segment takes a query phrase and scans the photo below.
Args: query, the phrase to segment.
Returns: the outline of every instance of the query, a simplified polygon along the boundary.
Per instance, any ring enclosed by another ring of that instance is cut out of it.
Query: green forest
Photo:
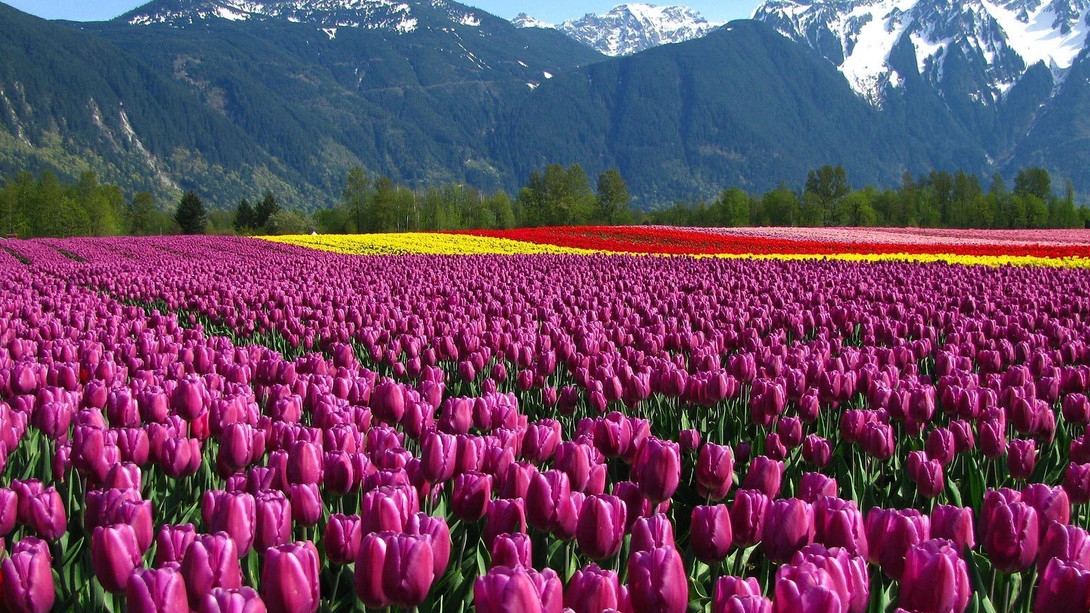
[[[66,183],[47,170],[37,176],[25,171],[0,182],[0,235],[20,238],[198,233],[257,235],[266,234],[402,232],[598,224],[606,225],[653,224],[684,226],[862,226],[980,228],[1090,228],[1090,208],[1076,205],[1076,196],[1069,181],[1058,191],[1047,169],[1030,167],[1019,172],[1010,185],[997,174],[985,189],[978,177],[965,173],[933,172],[916,178],[906,173],[899,188],[882,190],[869,186],[853,190],[842,166],[827,166],[811,171],[804,186],[795,189],[784,184],[763,194],[752,194],[733,186],[713,200],[680,201],[669,207],[651,211],[633,210],[625,181],[615,168],[602,172],[593,182],[578,164],[567,167],[555,164],[534,172],[514,197],[502,191],[487,193],[463,184],[449,184],[423,189],[409,189],[386,177],[368,177],[359,166],[348,171],[339,204],[312,214],[283,207],[273,192],[240,201],[234,210],[206,209],[199,194],[188,192],[176,203],[157,202],[150,192],[125,195],[118,186],[100,183],[93,172],[86,172],[74,183]]]

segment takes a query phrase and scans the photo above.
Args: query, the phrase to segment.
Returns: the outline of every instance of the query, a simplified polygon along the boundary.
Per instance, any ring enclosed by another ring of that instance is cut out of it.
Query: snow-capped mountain
[[[437,11],[456,23],[469,26],[479,25],[482,13],[459,4],[442,0],[433,0],[426,2],[413,2],[402,0],[171,0],[150,3],[123,16],[124,20],[132,25],[165,24],[178,27],[213,20],[246,21],[277,20],[318,25],[331,31],[330,36],[335,36],[335,28],[351,27],[407,33],[414,31],[420,23],[420,9],[424,8],[430,15]]]
[[[754,18],[767,23],[789,38],[808,44],[839,68],[857,94],[880,107],[891,89],[898,88],[907,76],[904,72],[913,68],[946,98],[954,90],[981,105],[990,106],[1000,101],[1031,67],[1041,61],[1052,73],[1053,83],[1060,83],[1087,42],[1090,0],[768,0],[754,12]],[[910,43],[915,56],[916,67],[899,64],[892,58],[904,43]],[[958,64],[955,77],[950,77],[947,70],[952,61]]]
[[[683,6],[660,7],[648,4],[637,3],[620,5],[602,15],[588,14],[579,19],[565,21],[556,27],[522,14],[512,21],[517,27],[533,27],[556,28],[574,39],[590,46],[605,55],[614,56],[630,55],[658,45],[682,42],[701,37],[723,24],[709,22],[698,12]]]

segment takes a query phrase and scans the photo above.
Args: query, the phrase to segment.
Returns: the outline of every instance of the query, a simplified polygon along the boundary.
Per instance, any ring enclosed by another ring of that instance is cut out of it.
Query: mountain
[[[608,56],[622,56],[634,54],[659,45],[682,42],[701,37],[723,24],[710,23],[696,11],[683,6],[658,7],[650,4],[635,3],[620,5],[601,15],[589,13],[579,19],[566,21],[557,26],[547,24],[521,13],[512,23],[521,28],[554,28]]]
[[[906,82],[919,78],[922,86],[936,96],[952,120],[973,135],[1000,169],[1057,156],[1027,156],[1022,140],[1032,133],[1037,122],[1046,115],[1061,112],[1060,96],[1088,41],[1090,0],[968,0],[962,3],[945,0],[768,0],[754,12],[754,17],[791,39],[812,48],[840,70],[853,90],[876,109],[892,106],[911,107],[907,100],[916,94],[906,91]],[[1073,88],[1080,91],[1086,83],[1072,83]]]
[[[905,170],[920,172],[934,168],[982,171],[986,165],[985,155],[958,126],[936,119],[919,126],[904,126],[888,112],[876,109],[854,94],[835,67],[805,47],[789,41],[765,25],[752,21],[736,21],[696,41],[659,47],[631,56],[598,63],[553,78],[515,108],[493,142],[502,162],[520,175],[550,162],[581,163],[590,173],[616,166],[645,205],[672,200],[680,195],[712,197],[723,186],[738,185],[751,190],[771,190],[784,180],[791,186],[803,184],[808,171],[827,163],[844,165],[854,183],[895,184]]]
[[[507,21],[459,4],[430,0],[395,3],[361,0],[246,3],[216,0],[163,0],[150,3],[111,22],[83,24],[45,22],[3,6],[0,27],[11,35],[1,42],[12,50],[1,57],[9,108],[34,108],[34,117],[5,122],[11,145],[0,145],[1,171],[50,165],[45,161],[27,162],[17,134],[33,125],[82,157],[111,148],[94,130],[94,114],[86,108],[92,91],[101,116],[117,135],[129,130],[141,141],[156,166],[130,155],[124,171],[91,165],[113,181],[125,174],[159,174],[175,189],[200,188],[215,205],[232,207],[243,195],[252,198],[271,188],[289,205],[313,208],[337,201],[347,168],[359,164],[371,175],[383,174],[413,186],[465,181],[485,188],[508,187],[515,179],[493,165],[486,145],[495,120],[510,101],[527,95],[550,75],[601,59],[601,55],[555,31],[517,29]],[[76,162],[51,165],[65,174],[77,174],[81,167]],[[140,74],[140,79],[118,74],[115,64]],[[12,98],[30,83],[36,84],[26,97]],[[126,129],[119,118],[123,107],[131,121]]]

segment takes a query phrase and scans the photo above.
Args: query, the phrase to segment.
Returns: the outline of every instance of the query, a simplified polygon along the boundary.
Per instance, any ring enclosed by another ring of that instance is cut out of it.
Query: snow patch
[[[551,79],[555,76],[551,73],[546,71],[543,71],[543,75],[545,79]]]
[[[327,35],[330,40],[335,40],[338,30],[338,28],[334,27],[320,29]]]

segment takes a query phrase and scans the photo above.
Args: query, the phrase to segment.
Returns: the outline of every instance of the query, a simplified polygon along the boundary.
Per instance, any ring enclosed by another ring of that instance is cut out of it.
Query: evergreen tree
[[[256,212],[248,200],[243,198],[237,207],[234,215],[233,226],[236,232],[243,233],[256,228],[257,224],[255,224]]]
[[[597,180],[597,195],[596,200],[595,221],[609,225],[617,225],[629,223],[631,219],[629,208],[631,200],[627,187],[619,171],[611,168],[601,173]]]
[[[280,212],[281,208],[279,203],[271,191],[267,191],[263,199],[254,210],[253,219],[253,228],[258,229],[265,228],[271,217]]]
[[[1050,175],[1046,169],[1038,167],[1032,167],[1020,171],[1017,175],[1015,181],[1014,193],[1020,195],[1032,195],[1042,201],[1047,203],[1053,196]]]
[[[202,201],[194,191],[190,190],[183,195],[176,211],[175,218],[183,234],[192,235],[204,233],[208,222],[208,216]]]

